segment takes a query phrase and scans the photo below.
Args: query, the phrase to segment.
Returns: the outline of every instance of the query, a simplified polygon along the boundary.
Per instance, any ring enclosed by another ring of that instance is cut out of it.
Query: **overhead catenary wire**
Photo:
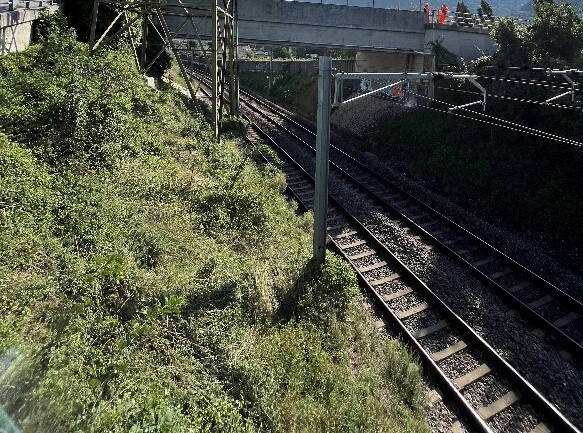
[[[493,116],[480,112],[464,108],[458,109],[470,114],[485,117],[483,118],[478,118],[462,114],[458,112],[431,107],[427,105],[420,105],[420,107],[445,114],[467,119],[497,127],[546,139],[578,147],[583,147],[583,143],[567,138],[533,128]],[[425,96],[409,90],[405,90],[406,93],[428,100],[454,107],[454,105],[449,103]],[[410,108],[403,104],[398,104],[404,106]]]
[[[490,93],[486,93],[487,97],[521,103],[533,104],[545,107],[549,107],[575,111],[579,112],[583,112],[583,106],[570,105],[564,104],[560,104],[538,100],[534,100],[530,99],[514,97],[505,95],[501,95]],[[450,91],[465,94],[470,94],[479,96],[483,94],[479,92],[466,90],[449,87],[442,87],[436,86],[435,89]]]
[[[448,111],[426,105],[419,105],[418,107],[429,110],[452,116],[469,120],[483,124],[492,126],[508,130],[519,133],[537,137],[545,139],[550,140],[564,144],[565,142],[559,139],[554,138],[541,135],[534,132],[524,130],[511,127],[511,126],[499,124],[482,119],[478,119],[473,117],[464,115],[459,113],[453,112]],[[404,104],[393,101],[388,101],[394,104],[407,108],[412,108]]]
[[[519,128],[539,134],[574,145],[579,147],[583,146],[583,143],[564,137],[559,136],[555,134],[549,133],[545,131],[539,130],[514,122],[510,121],[480,112],[472,110],[465,108],[458,108],[458,110],[471,113],[488,119],[518,128]],[[450,103],[425,96],[414,92],[410,92],[419,97],[439,103],[446,105],[450,107],[455,107],[455,105]]]
[[[477,78],[486,79],[494,81],[506,82],[515,84],[528,85],[550,88],[566,90],[574,90],[575,92],[579,92],[583,91],[582,89],[576,87],[580,84],[578,82],[575,86],[575,89],[570,83],[563,82],[559,84],[563,85],[554,84],[550,84],[553,82],[545,81],[540,81],[529,79],[525,79],[506,77],[502,77],[483,75],[476,75]]]

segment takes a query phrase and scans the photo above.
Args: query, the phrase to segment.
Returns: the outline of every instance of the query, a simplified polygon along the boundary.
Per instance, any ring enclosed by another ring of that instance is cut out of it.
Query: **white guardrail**
[[[58,4],[58,0],[0,0],[0,11],[13,11],[19,9],[41,8],[47,6],[51,5]]]

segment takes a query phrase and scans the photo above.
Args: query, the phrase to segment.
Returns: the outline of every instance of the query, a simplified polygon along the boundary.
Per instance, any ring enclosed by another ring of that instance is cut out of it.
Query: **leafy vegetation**
[[[471,13],[470,9],[469,8],[464,2],[465,1],[459,1],[456,6],[456,13],[460,13],[463,14],[467,13]]]
[[[215,144],[203,119],[192,114],[187,103],[170,90],[151,90],[135,70],[130,52],[114,50],[89,55],[87,47],[62,30],[45,33],[45,41],[21,53],[0,57],[0,360],[0,428],[12,428],[3,410],[26,432],[400,432],[426,432],[418,367],[403,347],[378,333],[359,304],[355,276],[344,262],[332,255],[321,269],[309,264],[311,216],[297,216],[295,207],[280,195],[286,181],[275,169],[254,164],[252,152],[233,140]]]
[[[317,104],[317,77],[304,73],[290,73],[274,74],[272,81],[272,86],[269,90],[269,78],[268,74],[261,72],[242,72],[240,75],[241,84],[266,96],[273,100],[301,113],[308,117],[314,117]]]
[[[407,167],[411,173],[435,180],[440,187],[454,196],[490,211],[496,216],[501,217],[511,226],[533,232],[542,232],[559,241],[557,245],[575,248],[583,242],[583,208],[581,204],[582,181],[578,173],[583,162],[581,150],[568,144],[543,140],[536,137],[507,131],[433,112],[413,111],[385,124],[376,138],[376,152]],[[547,81],[558,85],[564,79],[528,69],[532,67],[561,68],[583,66],[583,20],[572,6],[548,0],[536,0],[533,20],[525,24],[511,19],[498,19],[492,33],[499,47],[495,55],[482,58],[469,65],[469,72],[500,78]],[[578,141],[582,140],[583,118],[580,111],[566,110],[549,106],[515,102],[510,99],[543,101],[562,92],[549,87],[517,85],[498,80],[480,79],[490,94],[503,95],[507,100],[488,98],[487,114]],[[475,96],[455,91],[476,91],[466,83],[450,83],[437,83],[436,98],[458,106],[475,100]],[[453,64],[450,59],[434,47],[440,64]],[[505,66],[522,66],[524,70],[507,70]],[[555,102],[561,104],[571,104],[566,98]],[[582,102],[580,94],[574,104],[580,107]],[[451,85],[454,91],[443,88]]]
[[[573,67],[581,67],[583,63],[583,20],[578,10],[569,4],[557,3],[553,0],[535,0],[534,5],[534,16],[530,22],[522,24],[508,18],[497,21],[492,31],[494,37],[501,48],[492,59],[493,64],[503,66],[524,66],[533,65],[556,68]]]
[[[485,0],[481,0],[480,5],[477,10],[478,14],[481,19],[491,19],[494,15],[493,9],[491,5]]]

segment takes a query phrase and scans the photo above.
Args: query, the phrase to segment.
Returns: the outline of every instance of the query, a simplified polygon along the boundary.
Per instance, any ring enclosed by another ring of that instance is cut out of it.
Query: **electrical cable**
[[[560,82],[564,85],[548,84],[546,83],[552,83],[548,81],[543,82],[535,80],[531,80],[512,78],[498,77],[482,75],[476,75],[477,79],[478,78],[486,79],[495,81],[506,82],[515,84],[530,85],[549,88],[568,90],[574,90],[575,92],[579,92],[583,91],[583,89],[573,88],[570,83]],[[580,83],[576,83],[575,86],[581,85]]]
[[[551,102],[514,97],[503,95],[499,95],[490,93],[486,93],[488,97],[510,101],[515,102],[525,103],[548,107],[557,108],[581,112],[583,111],[583,107],[574,105],[559,104]],[[482,93],[478,92],[452,88],[450,87],[437,87],[436,85],[435,89],[437,89],[461,93],[466,94],[470,94],[478,96],[482,96]]]
[[[444,110],[437,108],[424,105],[419,105],[423,108],[450,115],[471,120],[509,130],[543,138],[562,143],[572,145],[576,147],[583,147],[583,143],[543,131],[532,128],[513,122],[502,119],[472,110],[462,108],[458,109],[475,115],[482,116],[489,120],[480,119],[449,110]],[[449,103],[425,96],[409,90],[405,90],[405,92],[421,98],[454,107],[454,105]]]

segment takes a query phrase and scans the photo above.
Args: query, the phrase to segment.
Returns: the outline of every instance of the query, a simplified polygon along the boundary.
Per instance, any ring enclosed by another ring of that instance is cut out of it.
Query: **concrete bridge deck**
[[[330,4],[333,0],[323,0],[324,2],[277,0],[239,0],[239,42],[245,44],[277,45],[351,49],[359,51],[427,53],[429,41],[439,41],[454,54],[470,59],[478,57],[484,53],[491,53],[495,48],[494,43],[487,30],[448,26],[426,25],[426,16],[419,10],[390,9],[379,7],[366,7],[373,2],[369,0],[348,0],[349,5]],[[197,10],[198,17],[194,18],[200,36],[204,39],[211,38],[211,27],[210,0],[185,0],[184,4],[205,10]],[[189,25],[183,27],[184,18],[176,17],[168,17],[169,26],[176,38],[188,39],[192,37]],[[166,7],[170,13],[183,13],[183,8],[172,6]],[[404,3],[410,4],[410,0],[400,0]],[[357,6],[355,1],[362,1]]]
[[[383,51],[423,51],[425,34],[423,13],[417,11],[386,9],[288,1],[260,0],[239,1],[239,39],[241,43],[289,45]],[[202,37],[211,37],[210,12],[206,19],[202,17],[195,20]],[[210,2],[206,0],[186,0],[189,5],[202,8],[210,8]],[[178,30],[184,19],[175,17],[169,19],[170,29]],[[176,33],[178,38],[187,38],[188,26],[185,30]]]

